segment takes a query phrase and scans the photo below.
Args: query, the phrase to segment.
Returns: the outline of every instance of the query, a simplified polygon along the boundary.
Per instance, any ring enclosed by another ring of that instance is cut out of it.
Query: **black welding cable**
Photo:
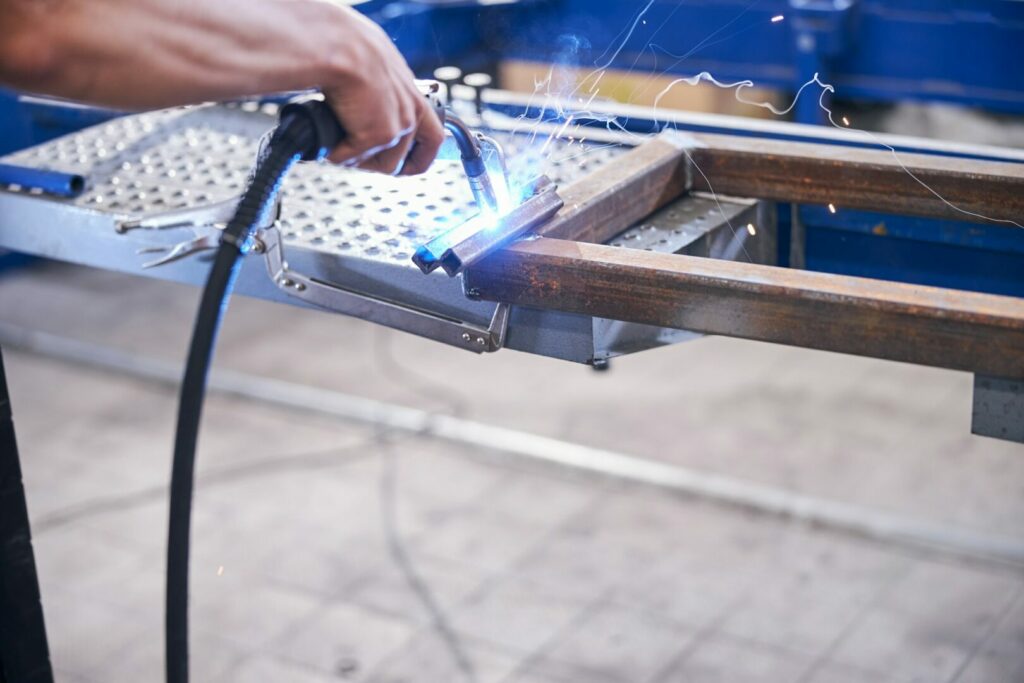
[[[281,122],[273,134],[266,152],[258,162],[252,179],[223,235],[202,296],[195,323],[181,389],[172,468],[167,557],[165,635],[166,683],[188,683],[188,579],[190,544],[190,527],[196,447],[207,378],[217,333],[239,264],[251,232],[273,205],[281,181],[295,160],[318,158],[343,139],[343,131],[327,105],[315,99],[286,106],[282,111]]]

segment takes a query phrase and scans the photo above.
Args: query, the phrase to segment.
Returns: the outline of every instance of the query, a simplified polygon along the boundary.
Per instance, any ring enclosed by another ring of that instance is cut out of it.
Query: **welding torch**
[[[489,175],[478,138],[461,119],[442,110],[444,126],[452,135],[461,153],[461,161],[475,201],[482,211],[488,210],[496,214],[500,208],[494,186]]]
[[[252,233],[266,222],[267,215],[275,205],[282,180],[296,160],[320,160],[346,137],[345,130],[328,103],[320,96],[305,96],[282,107],[279,124],[261,152],[248,186],[221,235],[196,317],[180,393],[171,479],[167,563],[165,648],[166,680],[170,683],[188,683],[188,575],[191,517],[197,440],[208,375],[217,333],[241,259],[252,247]],[[488,175],[480,141],[460,119],[447,113],[439,95],[440,84],[428,83],[418,85],[456,141],[472,192],[482,211],[498,209],[498,199]]]
[[[446,108],[440,93],[440,82],[422,80],[417,82],[417,87],[430,103],[432,108],[444,127],[452,136],[459,150],[462,164],[474,199],[481,211],[497,212],[499,208],[499,201],[485,161],[479,136],[472,131],[461,119]],[[503,151],[495,140],[489,138],[489,143],[494,146],[499,158],[503,158]],[[501,170],[504,174],[504,166],[502,162]]]

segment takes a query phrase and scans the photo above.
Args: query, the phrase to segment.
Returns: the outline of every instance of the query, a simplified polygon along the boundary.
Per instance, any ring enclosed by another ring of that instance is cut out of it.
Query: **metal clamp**
[[[133,230],[160,230],[176,228],[212,226],[219,224],[226,224],[235,213],[240,197],[236,196],[221,201],[192,207],[185,207],[147,216],[128,219],[118,222],[115,228],[118,233],[123,234]]]
[[[147,269],[172,263],[191,256],[216,249],[219,245],[224,227],[235,214],[240,198],[236,196],[220,201],[194,207],[186,207],[148,216],[123,220],[116,224],[115,229],[120,235],[134,230],[157,231],[177,229],[192,229],[194,237],[174,244],[145,247],[138,250],[137,254],[163,254],[158,258],[143,264],[142,268]],[[278,199],[273,211],[267,212],[263,219],[265,223],[259,228],[265,228],[273,223],[280,214],[281,205]]]
[[[276,285],[290,296],[324,309],[352,316],[477,353],[495,352],[504,346],[511,305],[499,303],[487,328],[450,317],[357,292],[291,271],[284,257],[280,233],[275,225],[257,232],[256,251],[264,251],[269,275]]]

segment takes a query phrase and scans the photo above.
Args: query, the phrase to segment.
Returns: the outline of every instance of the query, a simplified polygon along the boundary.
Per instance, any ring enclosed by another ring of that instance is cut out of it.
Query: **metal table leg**
[[[5,373],[0,355],[0,683],[54,683],[49,656],[40,593],[30,535],[29,522]]]

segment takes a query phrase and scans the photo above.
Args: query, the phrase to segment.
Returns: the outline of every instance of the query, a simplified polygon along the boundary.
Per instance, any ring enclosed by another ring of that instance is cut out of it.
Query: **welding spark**
[[[224,566],[222,565],[217,567],[217,571],[216,573],[218,577],[223,575],[224,571]]]
[[[755,226],[751,223],[749,223],[746,227],[748,232],[751,236],[755,236],[756,235],[756,231]]]
[[[830,213],[835,214],[836,212],[836,208],[833,203],[829,203],[828,206]]]
[[[625,32],[625,36],[614,52],[605,63],[598,65],[601,60],[608,52],[612,48],[609,45],[595,63],[598,71],[603,71],[613,64],[643,21],[646,24],[645,16],[654,4],[655,0],[650,0],[636,17],[628,30],[618,34],[621,36]]]
[[[779,14],[781,15],[776,15],[771,18],[771,23],[778,23],[784,20],[784,15]]]
[[[543,155],[546,154],[551,144],[554,140],[562,137],[573,120],[573,115],[570,115],[566,120],[562,127],[554,134],[550,136],[541,149],[539,154]]]
[[[843,115],[842,120],[843,124],[847,126],[848,128],[850,125],[850,123],[847,117]]]

